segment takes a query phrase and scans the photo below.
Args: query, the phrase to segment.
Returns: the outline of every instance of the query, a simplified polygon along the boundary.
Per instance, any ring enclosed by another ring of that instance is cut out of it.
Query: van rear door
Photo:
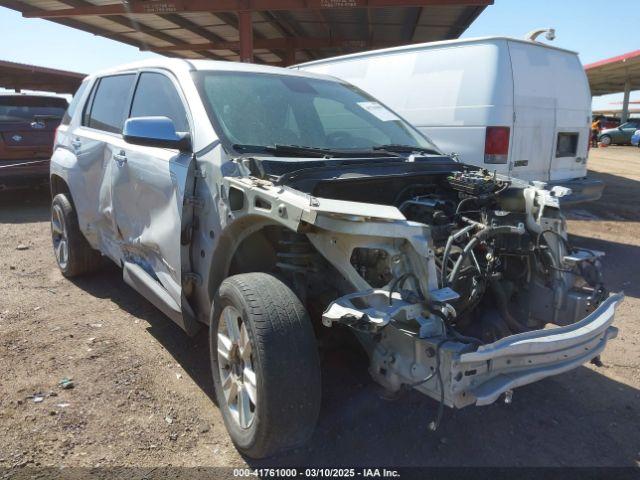
[[[591,115],[591,96],[589,84],[583,67],[577,55],[571,53],[554,51],[551,59],[557,78],[555,90],[557,96],[555,145],[552,154],[550,172],[550,181],[556,181],[587,176],[587,169],[586,165],[588,153]]]
[[[515,117],[512,151],[513,174],[519,178],[553,181],[582,177],[586,176],[586,161],[588,145],[590,109],[591,97],[585,73],[576,54],[532,43],[509,41],[509,50],[513,69]]]

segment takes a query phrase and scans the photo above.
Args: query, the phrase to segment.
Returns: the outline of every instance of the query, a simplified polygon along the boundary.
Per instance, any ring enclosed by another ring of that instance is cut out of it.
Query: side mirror
[[[176,132],[175,126],[172,120],[164,116],[152,116],[148,117],[134,117],[126,120],[122,132],[124,140],[129,143],[144,146],[174,149],[180,150],[181,152],[190,151],[192,147],[190,135],[186,132]]]

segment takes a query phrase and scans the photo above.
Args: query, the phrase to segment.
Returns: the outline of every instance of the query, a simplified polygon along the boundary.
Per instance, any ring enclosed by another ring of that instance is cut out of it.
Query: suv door
[[[102,77],[96,80],[82,112],[81,124],[67,132],[69,146],[75,155],[78,167],[73,173],[79,176],[71,180],[74,198],[80,227],[92,246],[113,259],[116,263],[120,263],[121,251],[117,238],[115,223],[112,212],[111,185],[111,171],[113,167],[112,146],[121,136],[122,125],[128,113],[131,95],[137,73],[128,73]]]
[[[184,306],[182,300],[182,275],[189,265],[188,248],[181,244],[184,219],[182,211],[187,187],[192,189],[191,154],[170,149],[135,145],[127,143],[120,137],[113,145],[113,165],[111,179],[114,218],[118,236],[122,243],[125,263],[134,264],[138,276],[147,274],[156,282],[151,287],[157,289],[158,283],[170,297],[170,301],[161,291],[162,302],[169,304],[169,310],[158,305],[162,310],[179,323],[183,323],[176,315]],[[177,131],[190,132],[188,111],[178,86],[170,76],[160,71],[146,71],[139,74],[132,99],[129,117],[165,116],[173,121]],[[157,291],[147,295],[142,291],[145,296],[158,297]],[[130,283],[137,283],[126,278],[127,272],[125,267],[125,279]],[[147,290],[148,284],[141,289]]]

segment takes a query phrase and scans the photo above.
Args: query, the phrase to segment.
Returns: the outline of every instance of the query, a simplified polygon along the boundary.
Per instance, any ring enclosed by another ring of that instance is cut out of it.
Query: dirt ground
[[[345,349],[326,353],[323,362],[323,405],[318,427],[308,446],[267,461],[257,462],[241,457],[230,442],[213,398],[205,336],[192,339],[124,283],[115,268],[101,275],[68,281],[60,275],[54,261],[49,234],[47,193],[5,192],[0,195],[0,452],[0,467],[25,466],[256,466],[322,465],[455,466],[631,466],[640,464],[640,242],[640,150],[623,146],[591,151],[591,174],[607,182],[603,200],[569,210],[573,243],[606,251],[606,278],[612,291],[624,290],[627,296],[617,315],[618,336],[601,356],[605,367],[587,366],[516,390],[511,403],[446,412],[440,431],[433,433],[426,428],[436,412],[437,403],[412,391],[393,403],[380,399],[360,356]],[[75,388],[64,389],[58,384],[65,378],[71,379]]]

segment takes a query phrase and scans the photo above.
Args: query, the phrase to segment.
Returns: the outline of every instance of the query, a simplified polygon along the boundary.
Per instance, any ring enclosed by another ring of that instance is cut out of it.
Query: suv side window
[[[105,77],[101,78],[96,88],[88,117],[87,126],[100,130],[116,133],[121,133],[124,121],[127,115],[129,103],[130,93],[135,78],[135,74],[120,75]]]
[[[189,132],[189,128],[186,111],[182,101],[170,79],[163,74],[150,72],[146,72],[141,74],[136,88],[129,117],[159,116],[165,116],[171,119],[174,123],[177,132]]]
[[[61,125],[68,125],[74,115],[76,109],[77,109],[79,101],[87,87],[89,82],[85,80],[80,86],[74,95],[72,100],[64,114],[61,121]]]
[[[90,117],[91,109],[99,81],[95,81],[90,92],[86,102],[85,103],[83,108],[81,126],[89,126]]]

